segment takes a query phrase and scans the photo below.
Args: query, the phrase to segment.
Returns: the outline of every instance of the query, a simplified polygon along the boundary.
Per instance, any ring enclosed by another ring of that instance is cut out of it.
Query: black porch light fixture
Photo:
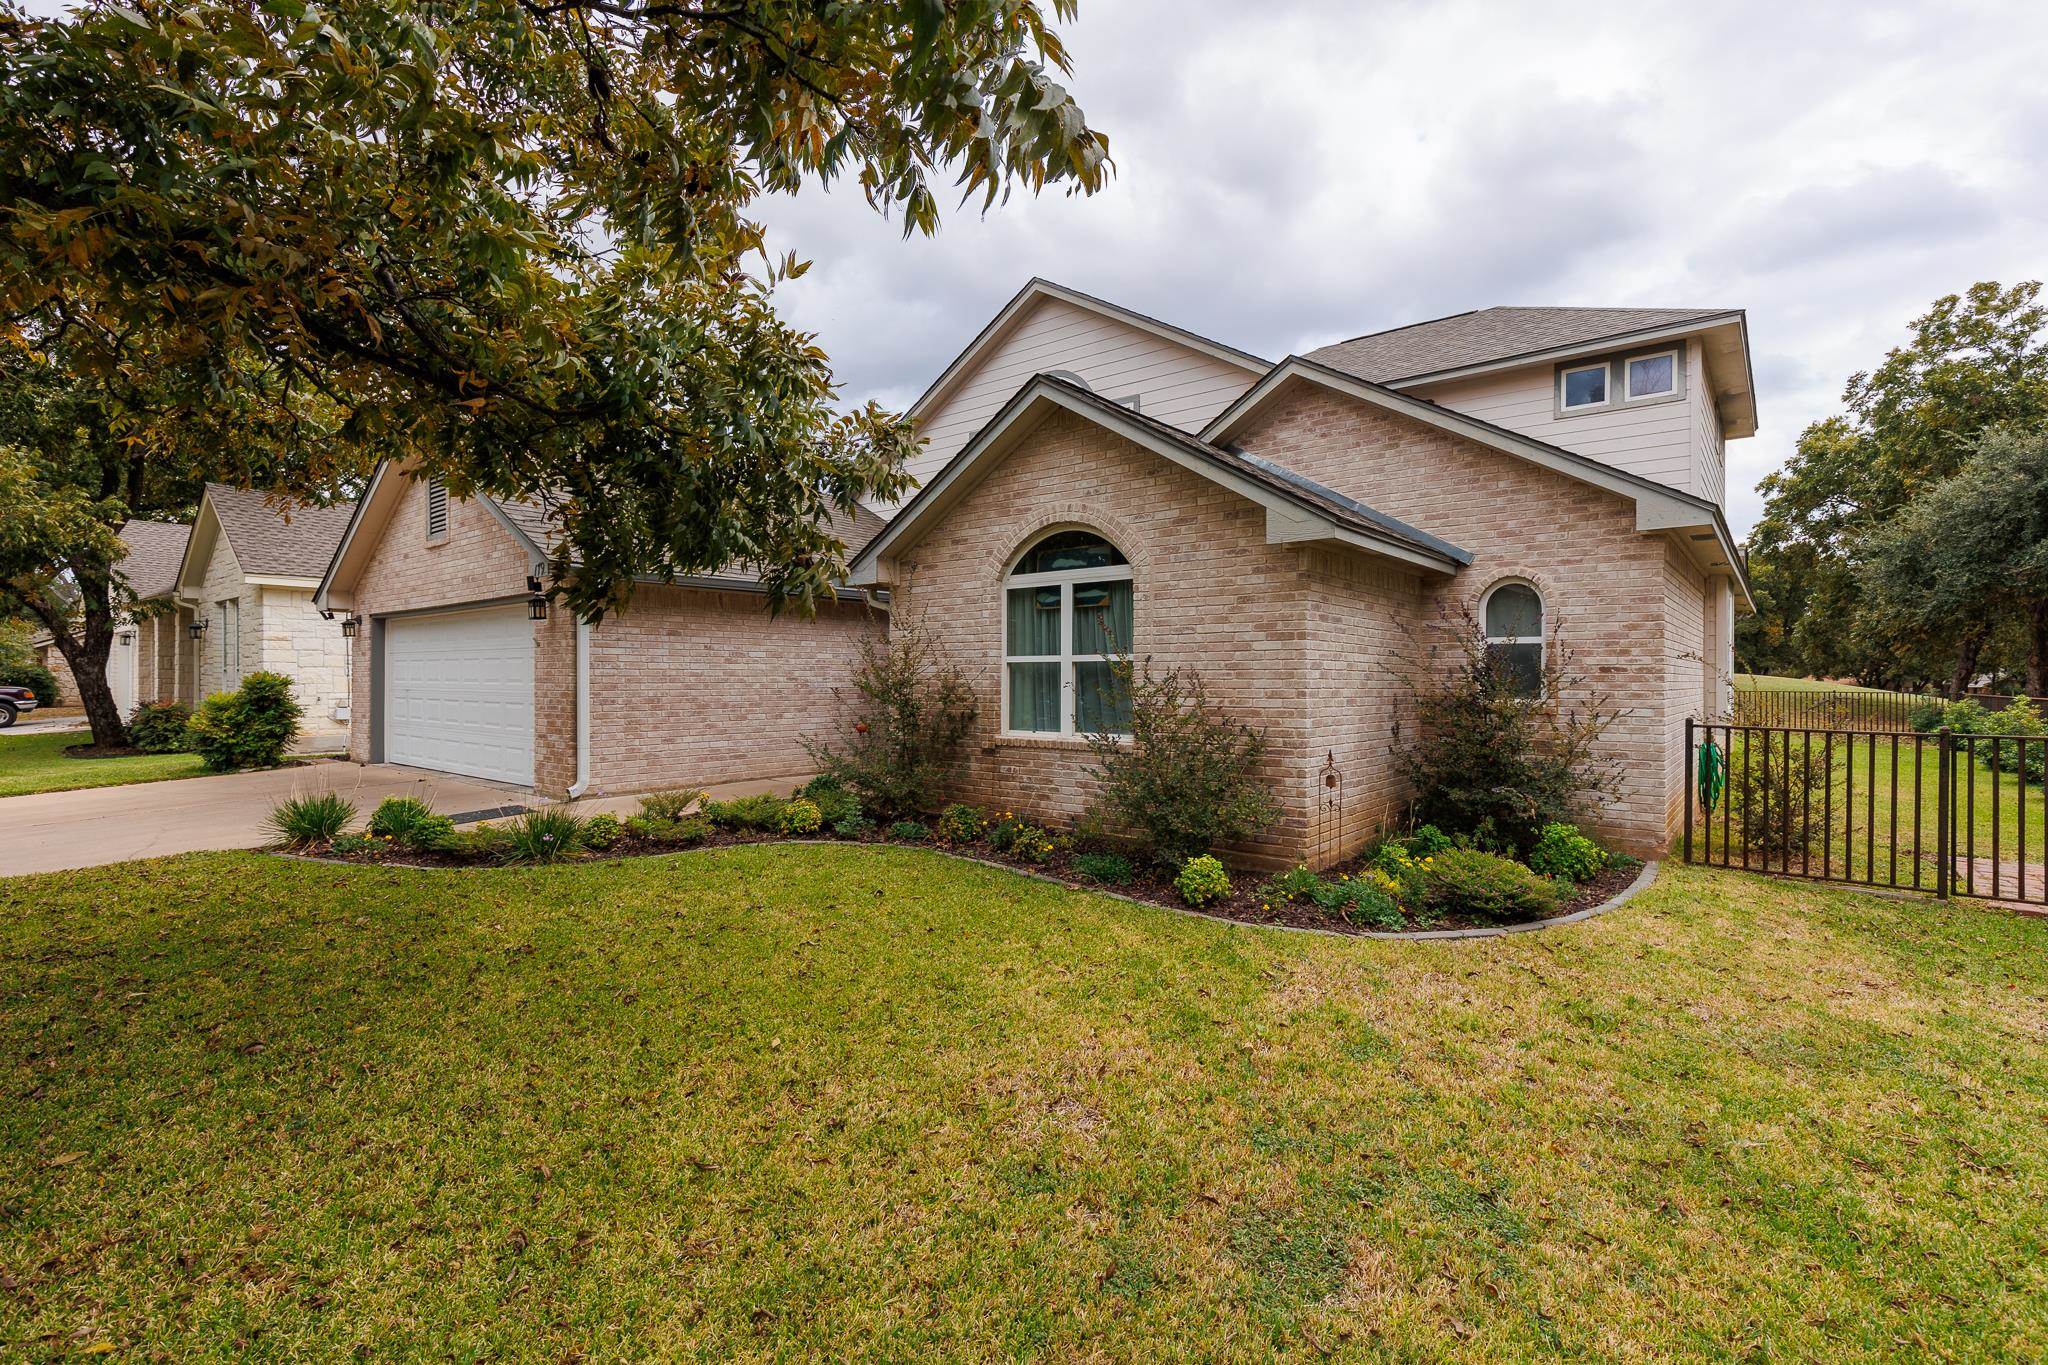
[[[549,606],[548,599],[544,596],[536,594],[528,598],[528,611],[530,620],[543,621],[549,618]]]
[[[343,620],[341,628],[342,635],[346,638],[355,638],[358,634],[361,618],[353,613]]]
[[[335,612],[331,609],[322,607],[318,609],[320,617],[324,621],[332,621],[335,616]]]
[[[188,626],[188,631],[191,639],[195,641],[202,640],[208,628],[208,619],[202,616],[191,622]]]

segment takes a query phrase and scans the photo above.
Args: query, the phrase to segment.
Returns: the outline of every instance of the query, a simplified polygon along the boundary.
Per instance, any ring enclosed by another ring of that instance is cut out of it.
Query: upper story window
[[[1657,354],[1630,358],[1625,363],[1625,397],[1629,401],[1674,395],[1677,389],[1677,351],[1668,351]]]
[[[1560,408],[1570,410],[1603,407],[1608,403],[1608,365],[1604,361],[1596,364],[1565,368],[1559,372]]]
[[[1115,661],[1132,653],[1134,617],[1133,573],[1126,557],[1106,539],[1093,531],[1058,531],[1036,542],[1021,557],[1004,583],[1005,636],[1002,717],[1007,733],[1061,735],[1129,733],[1129,699],[1115,674]]]
[[[1530,699],[1541,695],[1544,665],[1544,605],[1538,590],[1526,583],[1511,580],[1497,585],[1488,592],[1481,609],[1488,656],[1494,661],[1499,674],[1515,695]]]
[[[427,481],[426,496],[426,539],[429,544],[437,544],[445,542],[448,536],[449,524],[448,494],[444,481],[438,478],[431,478]]]

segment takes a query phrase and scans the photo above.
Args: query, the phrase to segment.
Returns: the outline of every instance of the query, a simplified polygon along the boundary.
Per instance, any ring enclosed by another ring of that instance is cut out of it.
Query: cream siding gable
[[[1555,365],[1549,362],[1401,390],[1460,412],[1599,461],[1607,465],[1719,504],[1722,499],[1718,422],[1700,344],[1695,338],[1684,343],[1685,394],[1680,400],[1631,406],[1617,404],[1603,411],[1559,416],[1555,404]],[[1710,433],[1713,441],[1711,457],[1703,445]]]
[[[945,466],[1036,372],[1065,371],[1080,377],[1094,392],[1118,401],[1136,395],[1142,412],[1188,431],[1197,430],[1258,379],[1255,371],[1228,363],[1117,318],[1083,308],[1059,298],[1040,298],[919,423],[926,443],[908,470],[920,486]]]

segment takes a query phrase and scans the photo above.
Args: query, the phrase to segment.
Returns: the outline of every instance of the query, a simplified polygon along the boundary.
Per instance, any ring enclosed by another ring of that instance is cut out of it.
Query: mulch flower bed
[[[1173,871],[1132,856],[1130,881],[1099,883],[1073,871],[1064,852],[1036,862],[983,842],[953,843],[896,839],[878,828],[851,839],[821,834],[795,837],[773,832],[714,830],[707,838],[686,842],[649,839],[626,832],[604,850],[583,850],[560,861],[570,865],[745,845],[802,842],[883,845],[932,849],[1009,867],[1085,890],[1105,891],[1179,910],[1190,909],[1175,889]],[[1270,874],[1233,868],[1231,896],[1197,908],[1201,914],[1246,924],[1360,934],[1386,931],[1376,926],[1354,922],[1309,900],[1285,900],[1268,895]],[[464,853],[412,850],[394,842],[379,841],[375,847],[345,854],[325,848],[303,850],[304,855],[347,864],[431,868],[499,866],[502,862]],[[1608,901],[1634,880],[1641,864],[1624,859],[1587,882],[1557,912],[1561,915]],[[1447,915],[1410,926],[1413,931],[1501,927],[1501,921]],[[1324,870],[1330,879],[1363,871],[1361,860]]]

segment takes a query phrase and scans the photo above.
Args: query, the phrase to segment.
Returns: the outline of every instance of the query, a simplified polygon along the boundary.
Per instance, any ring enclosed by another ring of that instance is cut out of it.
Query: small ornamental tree
[[[1589,692],[1585,680],[1571,673],[1571,658],[1554,629],[1530,692],[1531,673],[1489,647],[1481,623],[1468,609],[1444,623],[1452,642],[1448,669],[1437,650],[1406,661],[1417,725],[1413,738],[1397,750],[1396,760],[1413,793],[1415,819],[1497,850],[1518,854],[1532,847],[1546,824],[1571,821],[1586,805],[1618,793],[1621,773],[1619,758],[1601,753],[1596,742],[1623,713],[1607,709],[1605,698]]]
[[[1129,735],[1089,734],[1098,794],[1095,813],[1107,826],[1138,832],[1153,857],[1174,868],[1223,844],[1241,842],[1275,822],[1280,810],[1257,773],[1266,751],[1263,733],[1238,722],[1210,697],[1198,671],[1178,668],[1159,676],[1125,658],[1113,664],[1114,675],[1128,698]]]
[[[939,808],[950,791],[978,710],[970,685],[920,621],[894,629],[889,637],[863,636],[851,689],[838,690],[844,707],[838,740],[804,743],[818,769],[858,796],[862,807],[882,817],[925,814]]]

